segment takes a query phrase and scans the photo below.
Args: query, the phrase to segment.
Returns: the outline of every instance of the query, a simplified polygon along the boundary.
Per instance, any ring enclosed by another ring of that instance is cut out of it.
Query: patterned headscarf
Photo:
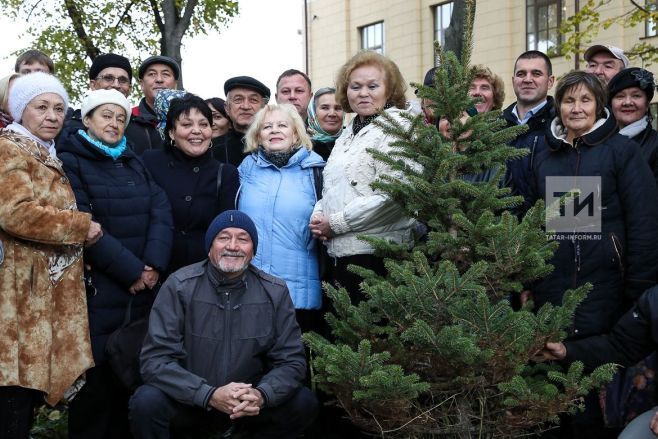
[[[154,109],[158,122],[156,127],[164,141],[165,137],[164,132],[165,130],[167,113],[170,107],[171,100],[184,97],[187,93],[185,90],[167,89],[162,89],[157,92],[154,103]]]
[[[317,90],[315,94],[309,103],[307,114],[308,114],[307,119],[309,128],[312,132],[312,139],[322,142],[328,142],[337,139],[342,132],[342,128],[334,135],[328,133],[322,129],[316,114],[316,100],[321,96],[325,94],[335,94],[335,89],[327,87]],[[344,124],[345,114],[343,113],[341,124],[341,126]]]

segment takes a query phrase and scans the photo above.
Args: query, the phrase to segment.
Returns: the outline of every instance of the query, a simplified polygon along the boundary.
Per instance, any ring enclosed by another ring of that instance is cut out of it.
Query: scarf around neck
[[[91,138],[83,129],[78,130],[78,134],[86,140],[90,144],[106,155],[110,157],[114,160],[117,160],[126,149],[127,147],[126,137],[124,136],[118,144],[112,147],[108,146],[101,141],[97,139]]]
[[[284,167],[289,161],[292,156],[294,156],[299,149],[299,147],[292,149],[288,151],[267,151],[261,146],[258,147],[262,156],[275,166],[278,168]]]
[[[370,124],[374,120],[379,116],[379,112],[372,115],[366,116],[362,121],[360,116],[357,115],[353,120],[352,130],[354,135],[355,135],[362,129]],[[385,103],[383,110],[389,109],[389,108],[393,107],[393,103]]]
[[[633,138],[645,130],[649,123],[648,117],[644,116],[638,120],[628,125],[621,129],[620,129],[619,133],[629,138]]]

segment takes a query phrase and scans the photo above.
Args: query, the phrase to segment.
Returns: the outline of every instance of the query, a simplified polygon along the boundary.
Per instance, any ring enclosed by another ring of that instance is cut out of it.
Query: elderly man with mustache
[[[196,428],[199,434],[226,428],[265,438],[296,438],[314,421],[318,408],[317,400],[308,388],[301,386],[307,369],[300,330],[295,318],[295,311],[285,282],[250,265],[258,244],[257,228],[244,212],[229,210],[217,216],[210,225],[205,237],[208,259],[181,269],[170,276],[162,287],[153,307],[148,332],[141,355],[141,371],[145,384],[138,389],[131,399],[130,420],[135,438],[168,438],[177,427],[188,434]]]

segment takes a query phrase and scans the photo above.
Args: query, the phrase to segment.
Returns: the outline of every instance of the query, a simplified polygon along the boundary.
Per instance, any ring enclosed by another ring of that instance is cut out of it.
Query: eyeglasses
[[[96,77],[96,80],[101,80],[107,83],[113,83],[117,80],[120,85],[126,85],[130,83],[130,79],[128,77],[124,76],[117,77],[113,75],[109,74],[105,75]]]

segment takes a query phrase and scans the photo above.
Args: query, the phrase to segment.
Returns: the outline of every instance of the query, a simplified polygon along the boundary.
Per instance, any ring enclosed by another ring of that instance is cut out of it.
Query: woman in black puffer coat
[[[97,243],[86,248],[84,254],[88,292],[87,302],[93,354],[96,366],[88,371],[86,384],[69,406],[69,438],[101,438],[130,437],[127,422],[127,402],[130,392],[121,387],[107,362],[105,348],[108,338],[123,322],[130,299],[132,321],[148,314],[155,296],[154,288],[167,268],[171,251],[173,226],[170,206],[165,193],[150,176],[147,170],[128,145],[124,133],[130,114],[130,104],[117,90],[97,90],[89,93],[82,104],[82,120],[87,129],[72,133],[60,143],[58,153],[75,194],[78,210],[92,213],[93,219],[101,224],[104,235]]]
[[[204,238],[206,230],[214,218],[223,211],[235,208],[235,199],[239,186],[239,177],[237,168],[229,164],[222,164],[213,158],[211,149],[212,121],[212,114],[207,104],[199,97],[189,94],[181,98],[171,100],[166,120],[164,149],[148,151],[141,157],[155,180],[166,192],[171,204],[175,228],[172,257],[168,272],[169,274],[182,267],[205,259],[208,255],[204,250]]]
[[[588,211],[587,197],[591,194],[601,202],[579,219],[569,218],[557,228],[556,219],[563,221],[574,212],[574,203],[567,203],[560,214],[557,203],[551,219],[551,208],[547,209],[547,231],[556,230],[554,238],[560,244],[552,259],[553,272],[532,288],[536,309],[547,303],[561,305],[565,291],[590,283],[594,286],[576,310],[568,338],[572,340],[609,332],[619,318],[644,291],[655,284],[658,266],[658,192],[653,175],[637,144],[618,133],[616,119],[605,106],[607,94],[603,84],[594,75],[583,72],[570,72],[558,83],[556,94],[556,116],[546,134],[548,148],[537,155],[533,168],[534,178],[531,185],[535,200],[542,198],[550,205],[559,197],[557,193],[579,189],[583,191],[579,203]],[[572,431],[575,437],[607,437],[598,405],[598,394],[592,393],[586,396],[586,410],[573,418]],[[598,227],[593,227],[592,218],[601,220]],[[597,178],[592,182],[583,177]]]

